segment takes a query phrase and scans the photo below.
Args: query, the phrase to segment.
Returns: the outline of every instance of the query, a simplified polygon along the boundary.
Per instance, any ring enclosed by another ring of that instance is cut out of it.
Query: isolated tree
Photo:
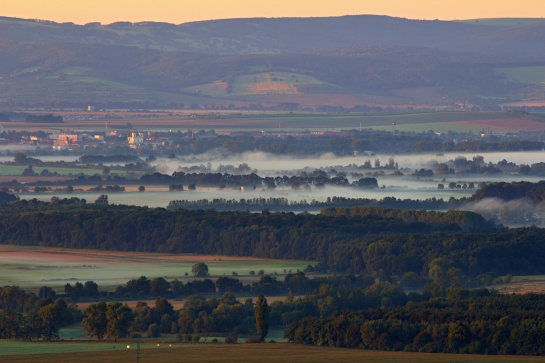
[[[184,189],[183,185],[179,184],[170,184],[169,187],[169,191],[183,191]]]
[[[139,192],[144,192],[145,190],[145,186],[139,186],[138,189]]]
[[[192,272],[195,277],[205,277],[209,275],[208,268],[208,267],[205,263],[201,262],[197,263],[192,266]]]
[[[16,152],[14,156],[14,162],[17,163],[22,163],[26,162],[27,158],[27,155],[23,153],[19,152]]]
[[[259,341],[263,342],[268,332],[269,326],[269,322],[270,308],[265,297],[260,293],[256,302],[255,309],[256,327],[258,335]]]
[[[36,174],[33,169],[33,166],[29,164],[27,168],[23,170],[22,175],[23,176],[35,176]]]
[[[90,297],[100,296],[99,295],[98,284],[93,281],[86,281],[84,285],[84,295]]]
[[[101,194],[95,201],[95,204],[100,205],[107,205],[109,204],[108,199],[108,195]]]

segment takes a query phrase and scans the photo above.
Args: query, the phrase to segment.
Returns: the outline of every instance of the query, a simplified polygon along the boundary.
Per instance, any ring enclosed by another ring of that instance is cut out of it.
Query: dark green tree
[[[55,303],[51,303],[43,307],[38,311],[38,315],[42,321],[42,331],[43,339],[47,341],[53,340],[59,338],[58,330],[62,322],[63,312],[61,307]]]
[[[89,305],[85,311],[86,316],[82,322],[85,332],[91,337],[95,336],[100,341],[102,341],[108,330],[107,304],[104,302],[99,302],[94,304]]]
[[[106,316],[107,320],[107,335],[112,338],[113,338],[114,342],[117,342],[117,338],[127,336],[129,328],[133,320],[133,313],[131,309],[126,305],[124,305],[119,302],[114,301],[107,304]]]
[[[95,201],[95,204],[100,205],[107,205],[109,204],[108,199],[108,195],[101,194]]]
[[[195,277],[205,277],[209,275],[208,268],[208,267],[205,263],[201,262],[197,263],[192,266],[192,272]]]
[[[269,326],[269,322],[270,308],[265,297],[261,293],[256,301],[255,310],[256,325],[259,341],[263,342],[268,332]]]

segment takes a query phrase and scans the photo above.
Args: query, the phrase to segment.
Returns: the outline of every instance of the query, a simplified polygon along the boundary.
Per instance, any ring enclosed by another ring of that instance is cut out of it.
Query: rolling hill
[[[209,107],[244,106],[260,104],[266,107],[288,103],[314,108],[318,105],[352,107],[359,105],[386,107],[448,108],[477,107],[493,109],[510,102],[543,100],[544,85],[539,78],[545,65],[545,21],[478,21],[458,22],[413,20],[378,16],[347,16],[331,18],[232,19],[189,23],[178,25],[152,22],[134,23],[121,22],[105,25],[96,23],[81,25],[0,17],[0,107],[82,107],[90,103],[103,107],[177,107],[191,104]]]

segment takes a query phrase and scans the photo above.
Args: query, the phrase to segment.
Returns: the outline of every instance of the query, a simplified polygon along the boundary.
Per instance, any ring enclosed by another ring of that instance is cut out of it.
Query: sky
[[[51,20],[57,22],[73,22],[77,24],[96,22],[107,24],[118,21],[128,21],[132,22],[149,21],[167,22],[177,24],[194,21],[217,19],[252,17],[314,17],[365,14],[387,15],[415,19],[430,19],[451,20],[504,17],[536,17],[540,18],[545,16],[545,0],[0,0],[0,16],[34,19]]]

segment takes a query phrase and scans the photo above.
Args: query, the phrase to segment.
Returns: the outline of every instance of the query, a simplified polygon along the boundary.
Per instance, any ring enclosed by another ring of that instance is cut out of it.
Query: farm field
[[[545,275],[531,275],[529,276],[513,276],[511,282],[492,286],[490,286],[501,293],[510,294],[517,294],[536,293],[541,294],[545,293]]]
[[[445,132],[449,130],[466,131],[473,131],[487,127],[495,129],[501,133],[522,130],[545,130],[545,118],[514,118],[510,115],[504,113],[490,112],[458,112],[451,111],[392,113],[354,113],[336,114],[318,113],[238,112],[227,112],[221,111],[217,113],[198,111],[194,113],[189,110],[183,113],[161,114],[151,114],[147,117],[143,114],[136,115],[116,112],[108,113],[111,118],[108,122],[111,127],[123,127],[129,122],[135,130],[184,130],[189,129],[242,130],[294,130],[298,129],[311,130],[343,130],[355,129],[364,128],[390,129],[395,121],[397,129],[405,131],[426,131],[432,129],[439,132]],[[77,120],[73,119],[61,124],[31,124],[23,122],[11,122],[2,125],[8,130],[37,129],[49,130],[74,129],[87,129],[104,130],[106,119],[96,120]],[[105,113],[96,113],[101,117],[105,117]],[[198,117],[190,115],[203,115]],[[93,115],[85,113],[90,117]]]
[[[226,82],[217,81],[213,83],[189,87],[183,89],[184,92],[192,93],[214,97],[242,96],[255,95],[276,95],[283,94],[292,95],[299,94],[301,88],[320,87],[325,89],[333,87],[311,76],[293,73],[278,72],[272,73],[259,73],[247,75],[241,75],[232,80],[230,85]]]
[[[306,261],[284,260],[273,260],[244,257],[179,255],[151,253],[125,252],[66,249],[13,246],[1,245],[0,250],[0,286],[17,285],[23,288],[38,288],[42,286],[49,286],[61,292],[66,283],[84,282],[90,280],[96,282],[102,290],[113,290],[114,286],[125,284],[128,280],[145,276],[150,279],[156,277],[163,277],[167,279],[194,280],[190,270],[196,262],[204,262],[208,265],[211,278],[216,278],[224,275],[229,276],[236,272],[241,280],[258,279],[257,274],[251,277],[248,272],[263,270],[268,274],[276,273],[283,274],[285,270],[300,271],[313,262]]]
[[[430,130],[442,132],[450,131],[461,132],[466,132],[470,131],[474,132],[478,132],[484,129],[488,129],[498,134],[504,134],[508,132],[519,131],[541,131],[545,130],[545,120],[543,121],[527,119],[484,119],[482,120],[458,121],[446,122],[411,124],[396,126],[396,130],[405,131],[424,132]]]
[[[342,363],[361,362],[404,362],[409,363],[416,362],[420,363],[443,362],[455,363],[488,362],[502,362],[506,363],[525,362],[545,362],[545,357],[499,356],[490,356],[437,354],[367,351],[362,350],[294,345],[286,343],[264,344],[236,344],[232,345],[218,344],[162,344],[158,346],[150,343],[140,345],[140,362],[234,362],[298,362],[302,363],[311,362],[338,362]],[[5,348],[0,350],[0,362],[15,362],[13,363],[40,362],[45,363],[62,361],[67,362],[90,363],[98,362],[109,363],[135,362],[136,357],[135,343],[114,344],[108,343],[20,343],[27,350],[22,354],[0,341],[0,347]],[[72,352],[67,351],[72,348]]]

